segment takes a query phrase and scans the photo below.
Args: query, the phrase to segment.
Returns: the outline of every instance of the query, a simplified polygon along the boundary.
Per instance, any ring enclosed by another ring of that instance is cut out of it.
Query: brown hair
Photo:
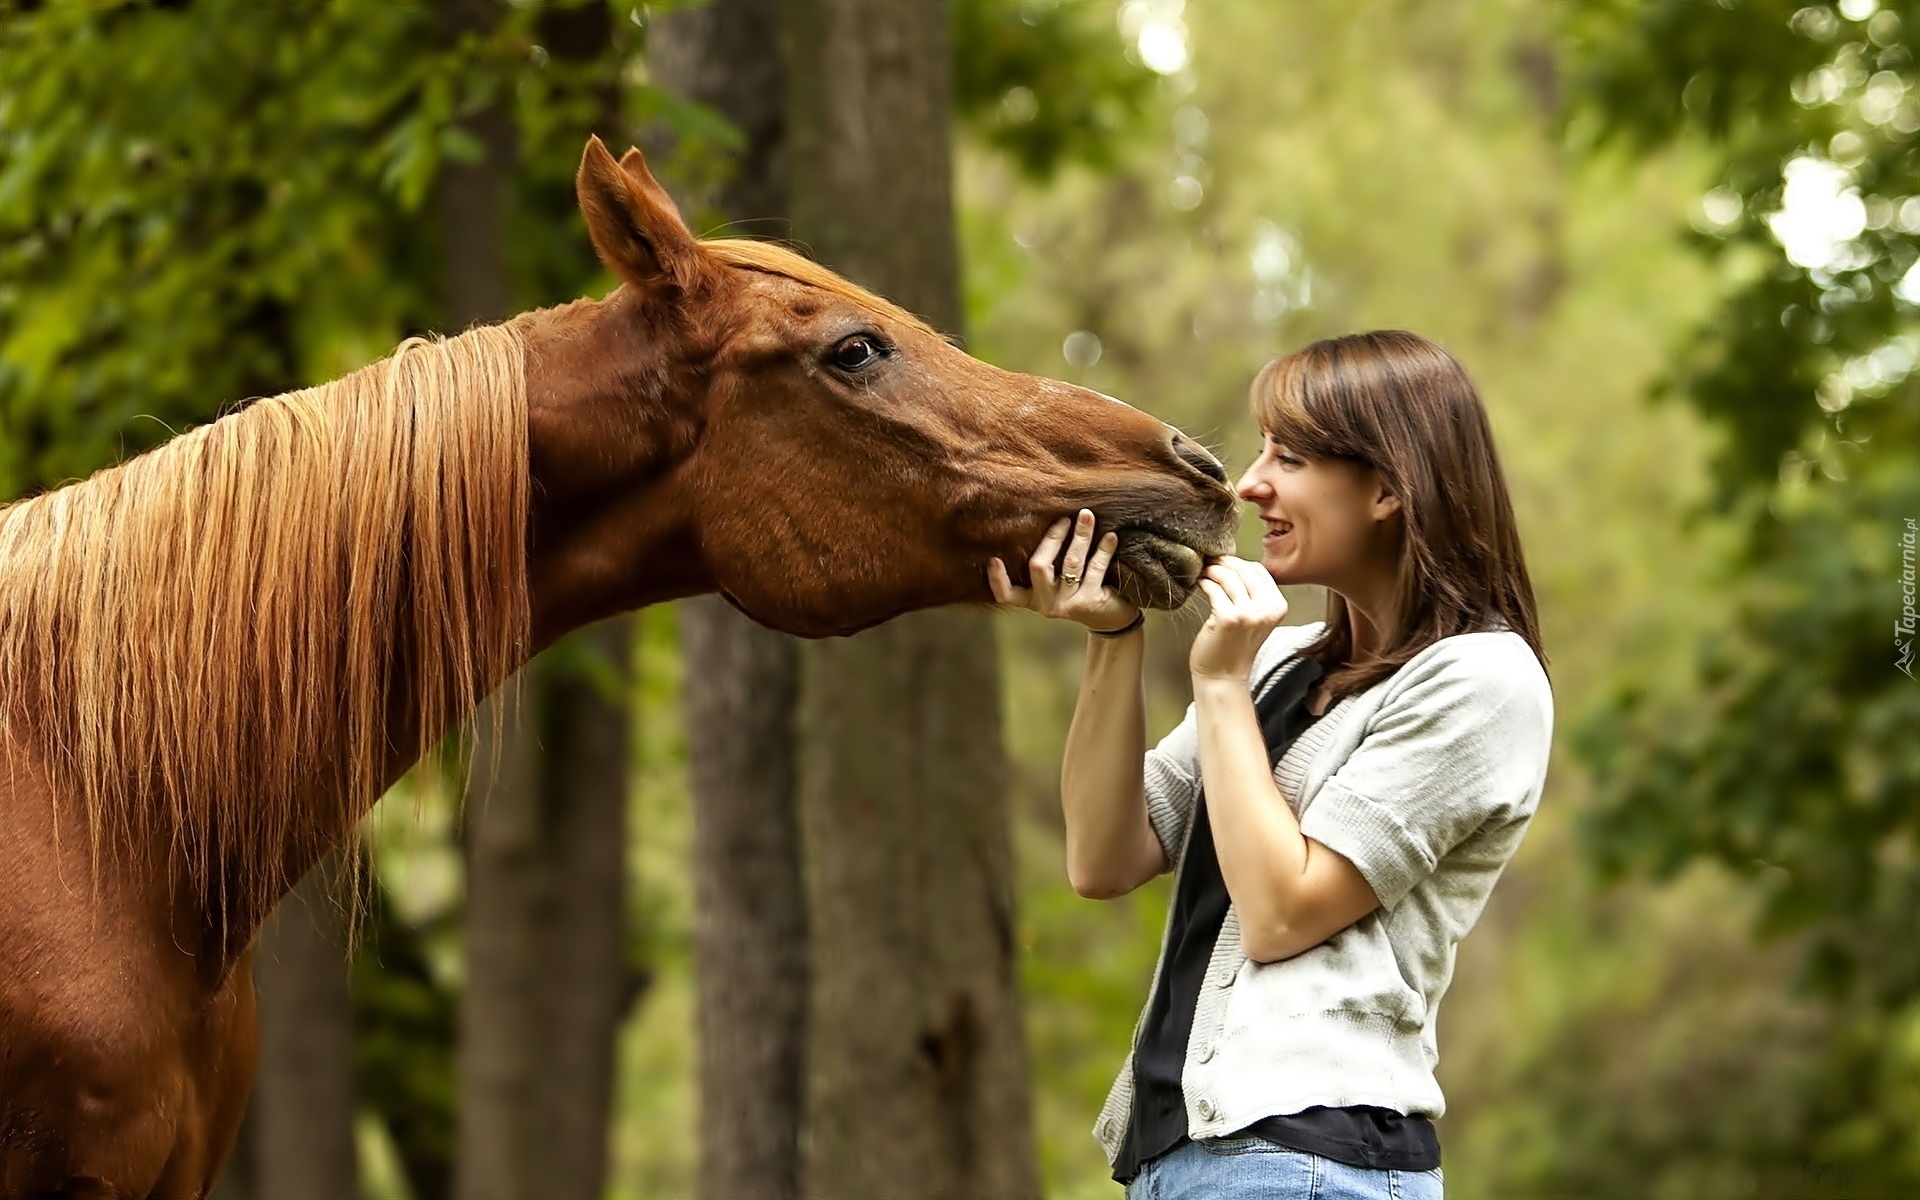
[[[1446,350],[1412,333],[1390,329],[1321,340],[1265,365],[1251,387],[1250,408],[1264,433],[1311,458],[1344,459],[1376,470],[1401,505],[1402,529],[1395,623],[1372,654],[1353,660],[1352,630],[1344,597],[1329,593],[1326,632],[1303,652],[1323,664],[1329,691],[1337,697],[1361,691],[1386,678],[1427,647],[1444,637],[1484,629],[1499,619],[1523,638],[1545,667],[1534,596],[1505,481],[1482,402],[1466,371]]]

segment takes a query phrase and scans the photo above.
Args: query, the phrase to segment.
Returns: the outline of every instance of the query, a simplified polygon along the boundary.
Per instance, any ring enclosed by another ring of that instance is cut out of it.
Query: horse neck
[[[691,461],[705,425],[701,396],[686,393],[687,382],[702,377],[698,361],[707,357],[688,330],[660,315],[649,316],[625,288],[600,301],[584,301],[523,316],[520,327],[526,341],[530,455],[533,481],[529,575],[533,649],[543,648],[573,630],[614,614],[713,590],[697,530],[698,478]]]
[[[9,729],[35,741],[61,807],[82,815],[93,839],[205,916],[200,924],[233,951],[301,874],[342,841],[393,774],[516,668],[529,651],[526,544],[529,500],[524,340],[514,328],[486,327],[443,342],[412,340],[386,359],[333,383],[268,398],[80,485],[26,501],[0,514],[0,697]]]
[[[206,769],[187,773],[201,799],[163,805],[192,824],[186,839],[207,851],[165,871],[181,904],[201,906],[215,961],[233,962],[285,891],[330,852],[346,843],[375,800],[535,651],[574,628],[615,612],[707,589],[693,528],[686,462],[701,426],[690,402],[668,393],[663,379],[690,377],[673,368],[677,345],[666,331],[638,339],[617,292],[615,298],[526,315],[511,323],[519,345],[514,374],[524,373],[525,439],[495,430],[525,448],[525,488],[518,502],[527,552],[514,567],[527,592],[510,649],[486,641],[501,615],[508,559],[484,543],[507,519],[500,487],[447,491],[508,445],[495,439],[484,454],[470,445],[409,484],[365,490],[386,496],[427,478],[429,488],[390,513],[376,513],[356,490],[336,534],[316,533],[310,559],[331,563],[350,540],[356,547],[350,583],[303,589],[294,575],[276,593],[298,660],[278,664],[290,678],[332,672],[339,661],[380,684],[370,716],[312,724],[330,705],[304,708],[298,782],[289,785],[286,753],[249,764],[243,751],[211,787]],[[477,420],[499,396],[442,392],[435,397],[444,432]],[[276,722],[236,700],[206,730],[233,724],[235,744],[259,740],[248,732]],[[351,621],[335,618],[354,596],[378,596],[377,611],[362,606]],[[280,809],[270,832],[259,827],[255,797]],[[354,462],[347,476],[377,478],[380,464]],[[335,424],[356,448],[365,440],[350,420]],[[174,841],[157,828],[143,836],[150,846]],[[284,529],[297,524],[281,513],[268,523]],[[455,381],[475,374],[470,367],[455,367]],[[467,650],[492,644],[494,650],[467,658]]]
[[[695,400],[673,393],[665,381],[688,376],[673,369],[677,346],[670,330],[656,329],[642,339],[633,337],[634,318],[620,292],[609,298],[525,314],[514,322],[525,344],[530,501],[528,524],[529,655],[575,629],[615,613],[712,589],[693,529],[693,487],[686,467],[701,428]],[[417,648],[406,620],[410,597],[395,596],[395,614],[402,631],[391,666],[385,751],[373,790],[347,811],[314,796],[305,825],[286,845],[285,879],[295,881],[346,840],[377,798],[471,712],[421,713],[410,675]],[[270,906],[229,921],[228,950],[242,949]],[[505,684],[504,676],[483,681],[482,693]]]

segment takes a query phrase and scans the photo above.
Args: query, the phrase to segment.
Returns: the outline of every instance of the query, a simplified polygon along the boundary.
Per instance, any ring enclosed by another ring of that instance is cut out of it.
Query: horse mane
[[[57,799],[83,805],[96,857],[165,836],[215,915],[240,902],[261,913],[287,888],[290,848],[317,854],[366,809],[394,750],[419,753],[523,661],[528,642],[527,541],[529,470],[524,342],[516,326],[479,327],[452,339],[408,339],[386,358],[333,382],[261,400],[90,479],[0,509],[0,736],[38,751]],[[390,746],[389,720],[398,712],[420,746]]]

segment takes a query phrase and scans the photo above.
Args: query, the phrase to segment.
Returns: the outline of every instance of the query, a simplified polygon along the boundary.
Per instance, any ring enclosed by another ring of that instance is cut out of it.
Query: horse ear
[[[698,283],[705,257],[665,189],[651,176],[639,151],[631,149],[617,164],[597,135],[586,146],[576,180],[578,200],[599,258],[624,281],[646,289],[667,286],[688,289]]]

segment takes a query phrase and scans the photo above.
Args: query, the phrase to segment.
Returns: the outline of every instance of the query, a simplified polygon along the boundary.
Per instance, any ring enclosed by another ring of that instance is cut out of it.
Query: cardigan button
[[[1196,1101],[1196,1112],[1204,1122],[1212,1122],[1218,1114],[1214,1105],[1208,1098],[1202,1097]]]
[[[1238,971],[1230,967],[1225,967],[1217,974],[1214,981],[1217,987],[1223,988],[1230,988],[1233,984]]]
[[[1199,1050],[1197,1057],[1198,1061],[1202,1063],[1206,1063],[1210,1061],[1214,1055],[1215,1051],[1215,1047],[1213,1043],[1209,1042],[1202,1045]]]

